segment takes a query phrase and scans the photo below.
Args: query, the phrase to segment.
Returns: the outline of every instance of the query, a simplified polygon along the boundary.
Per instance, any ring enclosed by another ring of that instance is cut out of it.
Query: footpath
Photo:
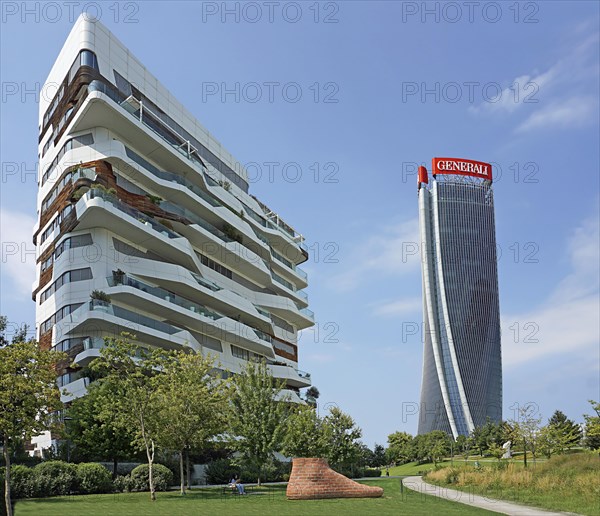
[[[409,476],[402,480],[404,487],[418,492],[424,495],[434,496],[455,502],[461,503],[499,513],[515,516],[558,516],[573,515],[575,513],[555,512],[505,501],[492,499],[466,492],[438,486],[424,482],[420,476]]]

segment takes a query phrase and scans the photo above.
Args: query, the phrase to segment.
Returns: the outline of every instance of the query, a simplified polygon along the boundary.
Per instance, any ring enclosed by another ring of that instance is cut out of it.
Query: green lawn
[[[158,493],[156,502],[150,502],[148,493],[141,493],[61,497],[18,501],[15,508],[15,516],[35,515],[56,516],[84,515],[89,514],[131,516],[220,514],[249,516],[270,514],[303,516],[308,515],[350,514],[379,516],[384,515],[428,515],[433,514],[456,515],[495,514],[490,512],[424,495],[400,488],[400,479],[384,479],[363,482],[366,484],[384,487],[384,497],[377,499],[351,499],[292,501],[287,500],[285,496],[285,485],[269,486],[256,493],[242,497],[229,494],[223,495],[221,489],[196,489],[185,497],[181,497],[177,492]]]

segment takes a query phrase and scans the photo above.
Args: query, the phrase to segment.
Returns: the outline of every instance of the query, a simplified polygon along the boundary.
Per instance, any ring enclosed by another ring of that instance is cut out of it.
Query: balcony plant
[[[125,272],[120,269],[112,270],[113,280],[116,286],[117,285],[122,285],[125,277]]]
[[[163,200],[160,196],[156,196],[151,194],[146,194],[146,196],[154,205],[159,206]]]
[[[92,307],[96,309],[107,312],[108,310],[108,306],[111,302],[110,296],[103,291],[99,290],[93,290],[90,295]]]
[[[86,193],[87,189],[85,188],[78,188],[71,196],[71,200],[75,202],[77,201]]]
[[[222,230],[225,235],[231,239],[241,244],[242,242],[242,237],[238,231],[230,224],[229,223],[225,223]]]

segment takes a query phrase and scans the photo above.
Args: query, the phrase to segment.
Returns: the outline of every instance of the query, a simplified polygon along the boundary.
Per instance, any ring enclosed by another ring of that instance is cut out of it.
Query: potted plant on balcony
[[[158,196],[150,194],[146,194],[146,196],[154,205],[159,206],[160,204],[163,200],[160,196]]]
[[[85,194],[88,189],[84,187],[80,187],[76,191],[75,190],[71,196],[71,201],[76,202]]]
[[[122,285],[125,277],[125,272],[120,269],[118,269],[112,271],[113,278],[113,282],[117,285]]]
[[[109,304],[111,303],[111,299],[109,295],[104,292],[100,290],[94,290],[90,295],[92,308],[97,309],[101,311],[108,312]]]
[[[222,230],[225,235],[232,240],[236,241],[241,244],[242,242],[242,237],[240,233],[230,224],[229,223],[225,223]]]

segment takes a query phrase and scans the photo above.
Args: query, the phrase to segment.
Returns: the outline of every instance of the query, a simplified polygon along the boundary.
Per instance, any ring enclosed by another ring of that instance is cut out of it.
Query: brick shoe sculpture
[[[294,458],[292,469],[286,493],[288,499],[299,500],[311,499],[379,497],[383,496],[383,488],[379,487],[362,485],[332,470],[325,459],[317,458]]]

